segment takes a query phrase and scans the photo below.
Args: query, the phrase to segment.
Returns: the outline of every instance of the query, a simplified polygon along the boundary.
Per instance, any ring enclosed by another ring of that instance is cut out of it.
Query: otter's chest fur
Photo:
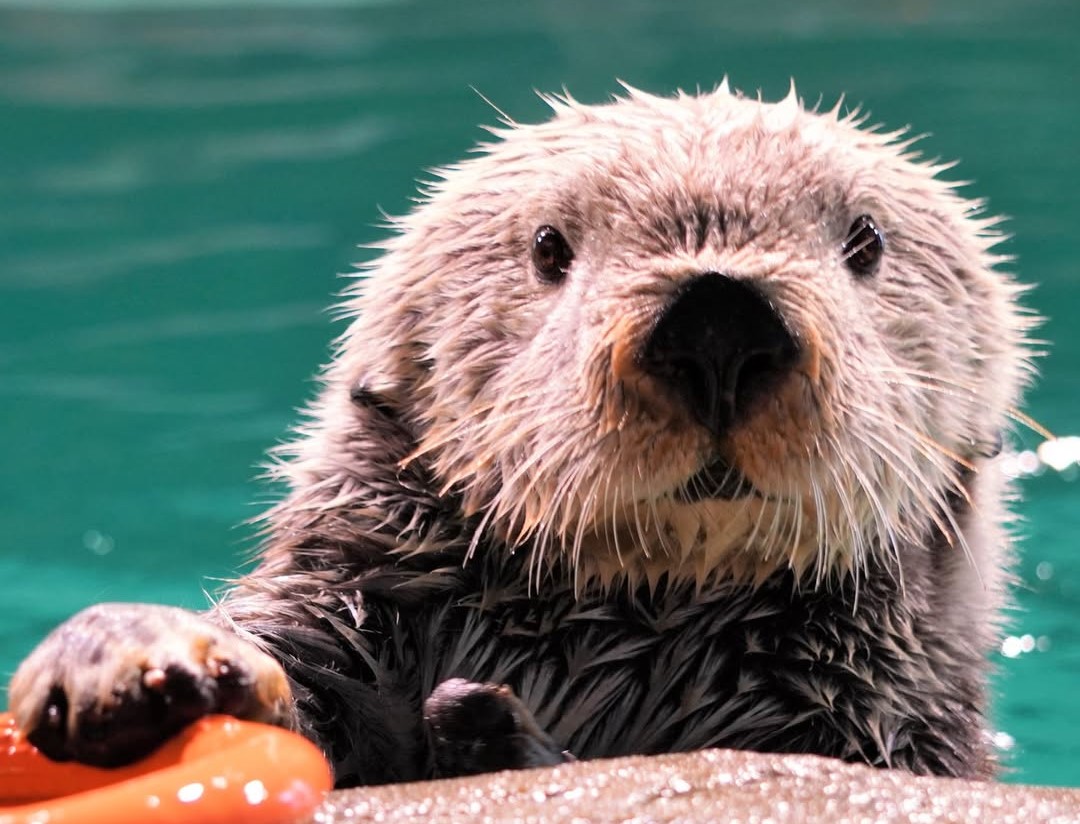
[[[781,574],[756,587],[723,582],[697,591],[692,584],[575,594],[571,587],[548,583],[529,589],[521,570],[473,565],[458,570],[456,583],[409,605],[380,588],[365,598],[359,632],[324,640],[346,653],[339,667],[379,696],[396,698],[376,713],[388,739],[418,740],[422,702],[440,683],[452,678],[509,685],[559,746],[582,758],[728,747],[766,751],[808,752],[928,773],[964,771],[963,764],[988,764],[980,717],[981,685],[970,676],[983,668],[977,653],[935,627],[928,607],[920,614],[919,581],[906,582],[907,597],[897,598],[898,582],[882,569],[855,585],[799,586],[791,574]],[[316,687],[317,716],[337,719],[321,733],[356,757],[355,735],[365,736],[368,750],[374,725],[328,691],[325,670],[311,675],[299,661],[290,674]]]

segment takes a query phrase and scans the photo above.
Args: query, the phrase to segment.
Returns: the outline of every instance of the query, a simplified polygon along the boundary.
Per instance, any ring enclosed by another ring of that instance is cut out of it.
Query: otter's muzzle
[[[708,273],[697,277],[682,287],[660,317],[641,352],[640,367],[669,388],[699,422],[718,437],[748,415],[755,403],[770,393],[798,360],[799,347],[776,309],[753,285],[716,273]]]

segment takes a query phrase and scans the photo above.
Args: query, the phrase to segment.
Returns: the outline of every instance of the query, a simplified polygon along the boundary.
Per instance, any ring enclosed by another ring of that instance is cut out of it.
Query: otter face
[[[972,218],[973,206],[933,176],[941,168],[917,162],[898,135],[861,130],[856,116],[806,111],[793,93],[776,105],[745,99],[723,88],[709,95],[659,99],[635,91],[608,106],[586,107],[567,99],[551,100],[555,115],[548,123],[502,129],[483,155],[446,170],[361,285],[340,378],[386,397],[414,426],[421,456],[446,492],[455,491],[487,531],[511,546],[531,546],[536,562],[568,555],[583,574],[603,579],[669,574],[703,579],[723,574],[760,578],[782,566],[821,573],[851,569],[871,552],[889,553],[937,528],[963,542],[948,500],[968,495],[963,479],[982,468],[1022,384],[1025,325],[1013,304],[1018,288],[992,268],[993,221]]]

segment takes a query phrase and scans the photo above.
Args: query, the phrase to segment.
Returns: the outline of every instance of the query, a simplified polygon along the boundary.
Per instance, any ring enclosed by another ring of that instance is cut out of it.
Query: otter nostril
[[[717,374],[707,358],[687,356],[675,359],[670,370],[661,370],[664,374],[656,376],[664,378],[669,385],[681,387],[681,392],[691,408],[700,411],[705,419],[712,420],[724,415],[726,411],[722,406],[721,389]]]
[[[733,370],[733,399],[736,413],[745,412],[753,401],[761,394],[759,390],[767,387],[786,371],[787,365],[782,352],[774,350],[749,353]]]
[[[662,314],[642,351],[640,362],[644,371],[668,385],[700,423],[718,436],[742,416],[782,378],[796,361],[798,348],[782,319],[766,298],[753,286],[714,272],[696,278],[684,287]]]

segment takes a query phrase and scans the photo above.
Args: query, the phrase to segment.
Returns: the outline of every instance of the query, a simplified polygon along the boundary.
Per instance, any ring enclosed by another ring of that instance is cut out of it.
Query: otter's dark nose
[[[755,401],[766,395],[791,368],[798,356],[797,344],[771,303],[753,286],[720,274],[708,273],[696,278],[681,289],[661,316],[642,351],[640,364],[646,372],[669,386],[699,422],[719,436],[749,410]]]

